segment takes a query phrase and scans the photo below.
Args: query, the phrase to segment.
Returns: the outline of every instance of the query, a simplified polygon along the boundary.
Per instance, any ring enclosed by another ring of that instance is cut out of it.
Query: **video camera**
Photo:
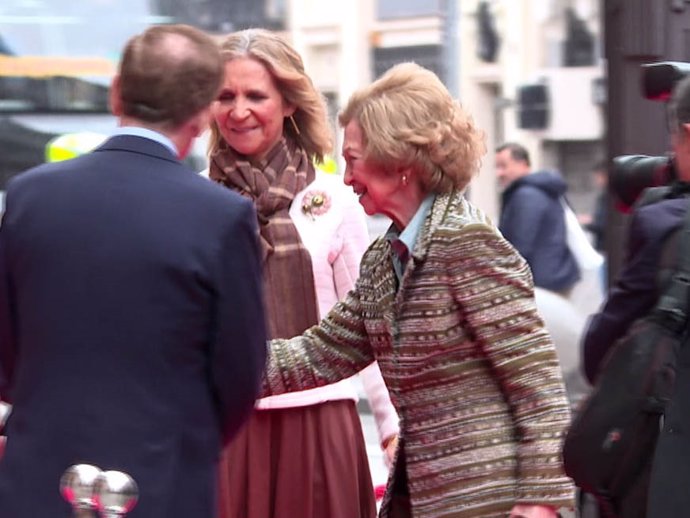
[[[649,187],[661,186],[670,183],[676,178],[675,163],[672,156],[624,155],[614,157],[609,178],[610,189],[622,206],[623,211],[629,209],[633,206],[643,190]]]
[[[609,177],[609,183],[611,191],[625,208],[630,208],[645,188],[664,185],[674,181],[676,177],[675,165],[673,156],[622,155],[614,158]],[[646,99],[666,102],[670,99],[673,88],[676,82],[690,74],[690,63],[669,61],[642,65],[642,93]]]

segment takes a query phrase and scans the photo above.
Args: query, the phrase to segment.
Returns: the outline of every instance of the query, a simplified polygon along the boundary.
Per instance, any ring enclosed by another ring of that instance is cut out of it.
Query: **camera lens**
[[[645,188],[667,184],[674,179],[672,160],[666,156],[628,155],[614,157],[609,182],[611,191],[618,200],[626,207],[631,207]]]

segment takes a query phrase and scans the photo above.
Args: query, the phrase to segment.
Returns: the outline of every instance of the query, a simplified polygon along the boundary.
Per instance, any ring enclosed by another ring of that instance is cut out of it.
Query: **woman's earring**
[[[301,135],[301,133],[292,115],[290,115],[289,118],[297,135]]]
[[[402,183],[405,187],[406,186],[408,182],[407,179],[407,177],[404,173],[402,176]]]

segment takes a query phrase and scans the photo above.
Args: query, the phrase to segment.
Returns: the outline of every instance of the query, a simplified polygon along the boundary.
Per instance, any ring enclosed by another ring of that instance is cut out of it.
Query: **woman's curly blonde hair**
[[[365,159],[381,165],[385,168],[410,167],[418,174],[427,192],[443,193],[465,188],[480,166],[482,157],[486,150],[483,133],[475,127],[471,118],[453,98],[438,77],[432,72],[414,63],[402,63],[393,67],[372,84],[355,92],[339,116],[339,122],[344,128],[351,121],[356,121],[362,129]]]
[[[332,150],[332,138],[325,101],[305,71],[302,59],[295,49],[276,33],[263,29],[248,29],[232,33],[220,40],[221,54],[225,62],[238,58],[251,58],[263,64],[271,75],[285,102],[295,107],[295,111],[292,116],[298,129],[286,118],[283,125],[283,134],[292,138],[305,150],[310,158],[320,161]],[[223,139],[214,119],[210,124],[211,136],[209,143],[209,154],[216,150]]]

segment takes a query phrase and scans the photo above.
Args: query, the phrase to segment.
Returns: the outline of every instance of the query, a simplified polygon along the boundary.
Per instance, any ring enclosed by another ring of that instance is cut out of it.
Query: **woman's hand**
[[[385,439],[382,444],[382,448],[384,453],[384,462],[389,470],[393,464],[393,463],[398,445],[398,434],[394,434]]]

